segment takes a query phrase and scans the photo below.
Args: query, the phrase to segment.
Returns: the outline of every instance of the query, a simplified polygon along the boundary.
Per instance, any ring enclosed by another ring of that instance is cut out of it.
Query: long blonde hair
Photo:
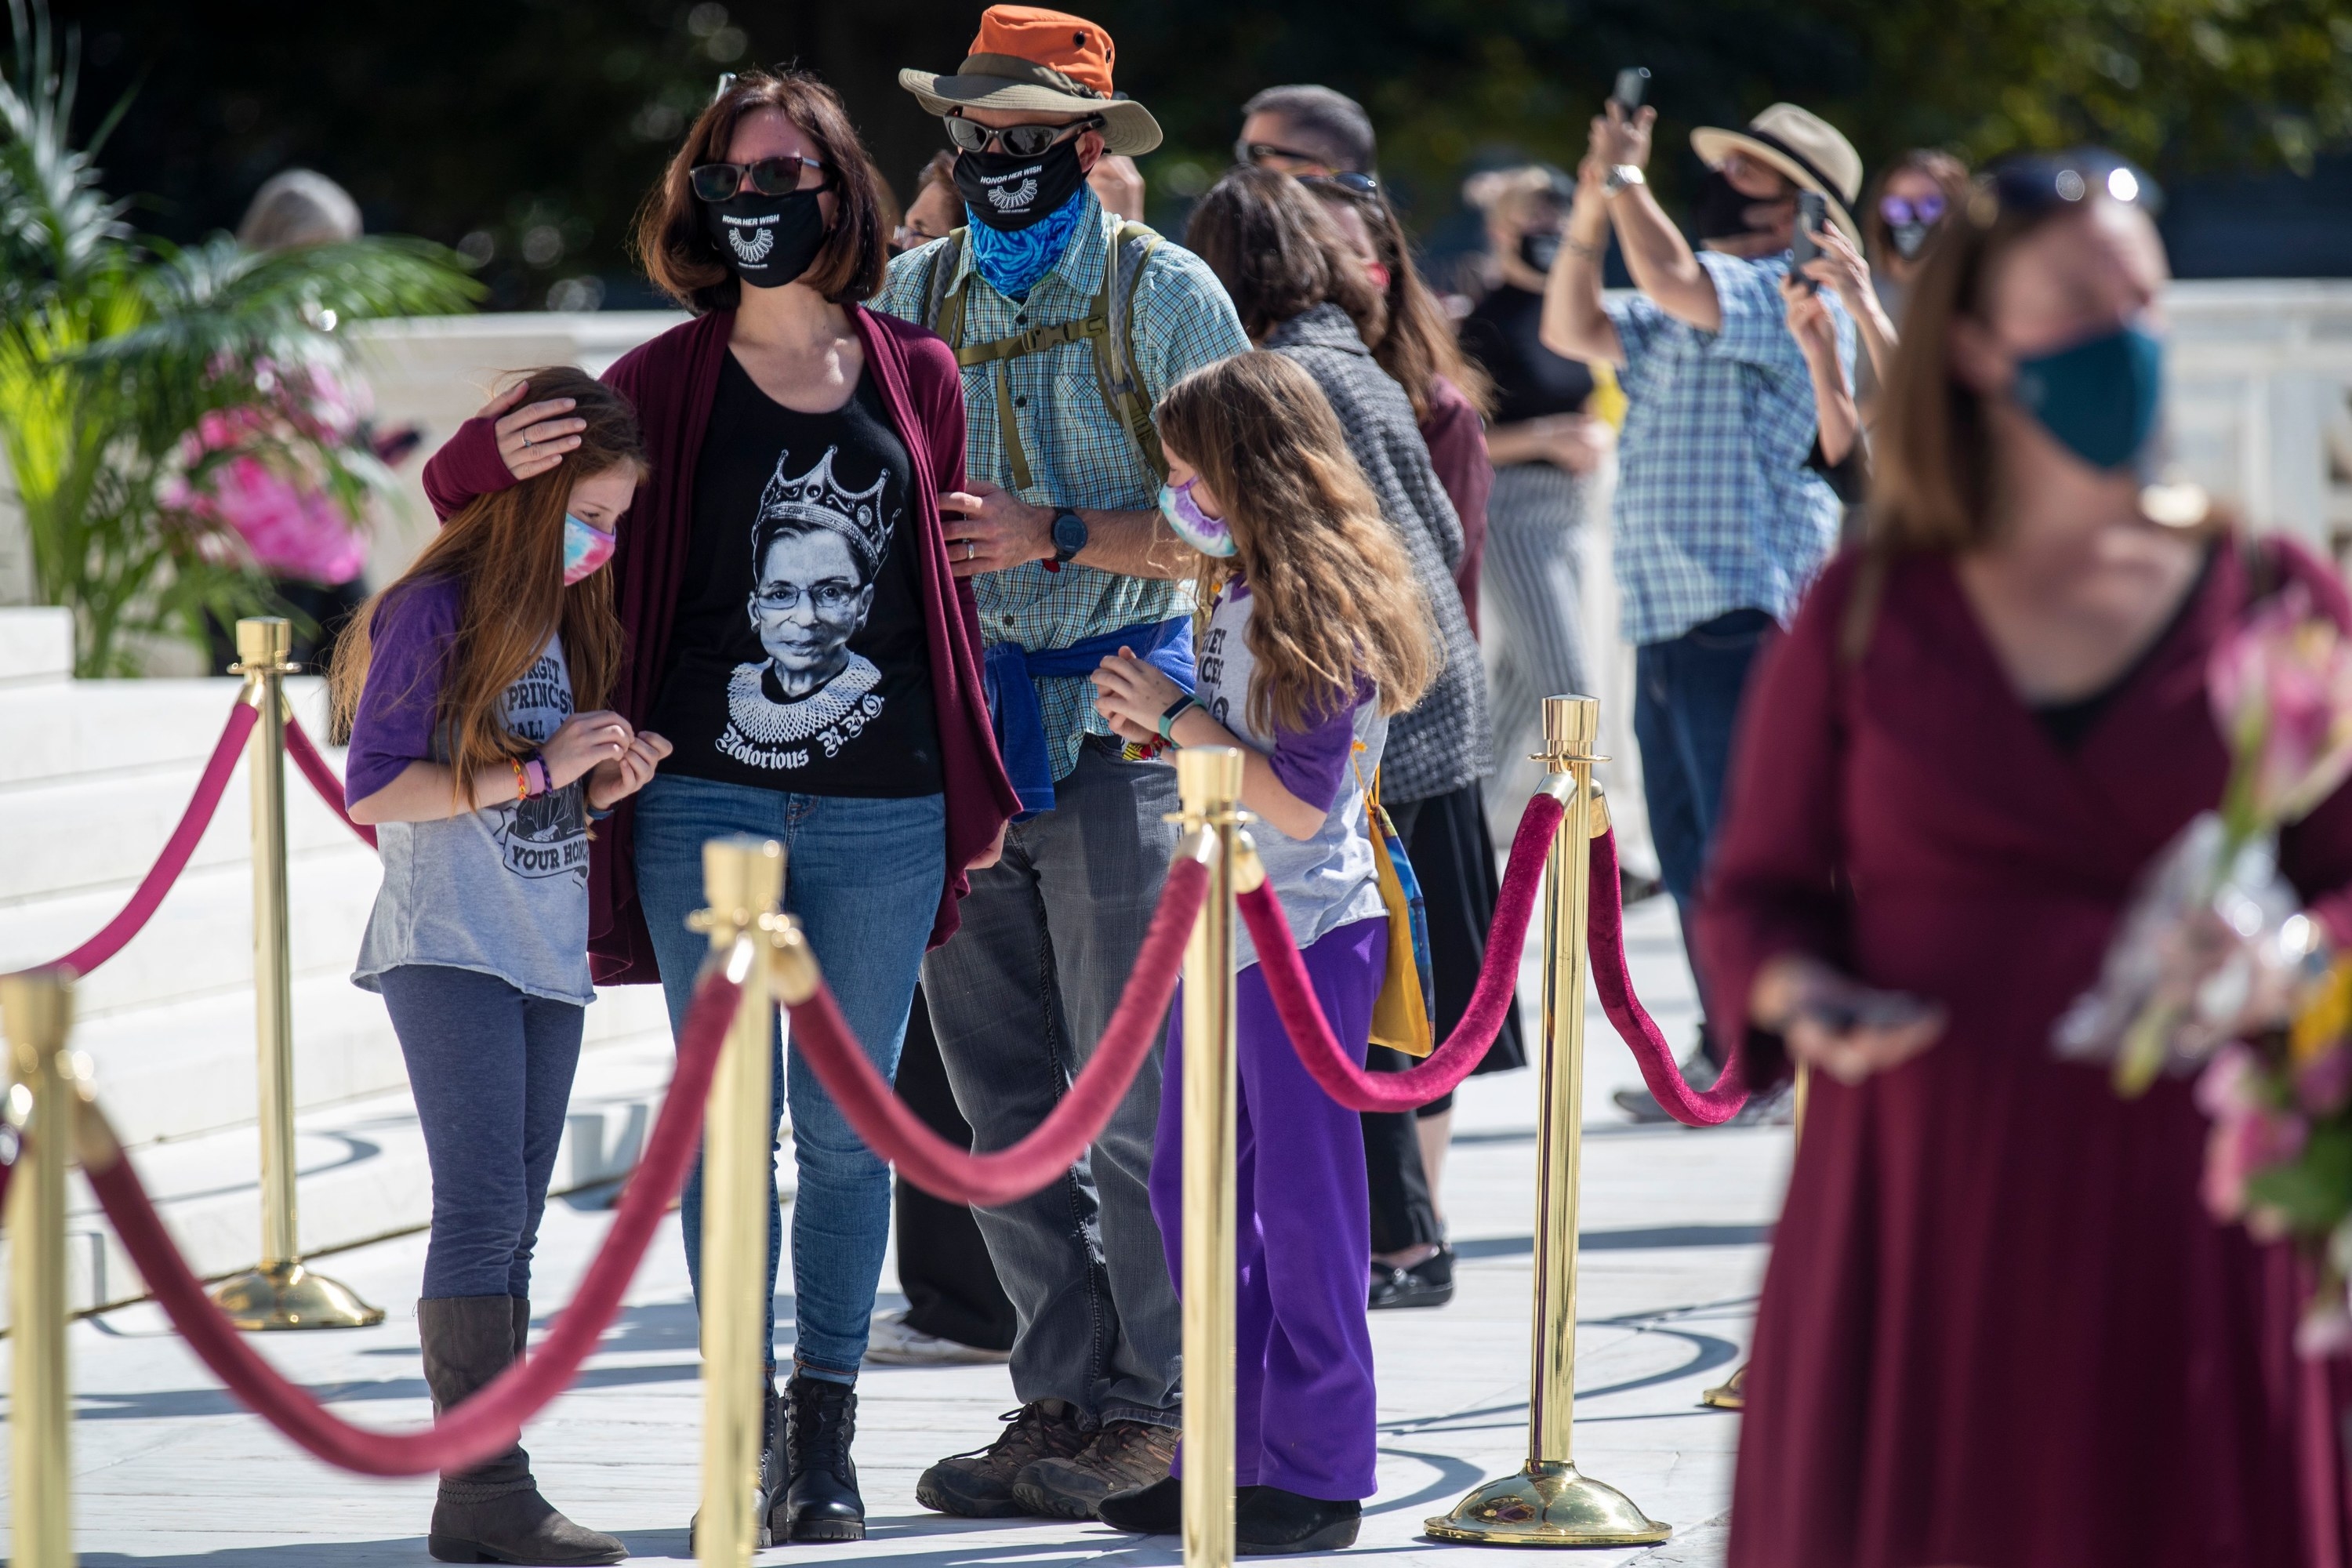
[[[551,367],[528,372],[526,399],[574,398],[573,416],[587,422],[576,447],[553,469],[476,498],[453,516],[404,574],[362,605],[339,641],[330,678],[332,741],[347,743],[373,661],[373,627],[378,610],[388,599],[423,583],[454,579],[461,593],[459,621],[441,679],[433,731],[443,742],[461,801],[478,770],[528,753],[531,747],[504,723],[503,697],[560,631],[576,709],[586,712],[606,702],[621,662],[625,638],[614,607],[612,570],[600,570],[574,585],[562,584],[565,517],[575,483],[625,463],[644,474],[646,464],[635,411],[624,396],[576,367]]]
[[[1178,381],[1158,405],[1157,418],[1163,445],[1192,464],[1222,504],[1237,549],[1229,561],[1205,557],[1200,581],[1205,597],[1238,568],[1249,585],[1253,609],[1245,640],[1256,664],[1246,710],[1254,728],[1301,730],[1349,703],[1360,680],[1375,682],[1382,713],[1409,710],[1431,684],[1442,661],[1433,616],[1409,560],[1352,457],[1339,418],[1313,378],[1279,353],[1255,350],[1212,363]]]

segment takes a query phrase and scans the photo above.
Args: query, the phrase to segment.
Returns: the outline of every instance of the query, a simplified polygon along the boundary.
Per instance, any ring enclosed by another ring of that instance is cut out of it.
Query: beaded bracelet
[[[530,795],[529,776],[522,762],[518,759],[509,758],[509,764],[515,774],[518,802],[527,801]]]

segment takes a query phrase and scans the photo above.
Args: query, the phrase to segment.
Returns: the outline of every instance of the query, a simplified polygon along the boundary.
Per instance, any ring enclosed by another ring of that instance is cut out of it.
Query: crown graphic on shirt
[[[776,468],[761,496],[756,521],[790,517],[823,527],[845,536],[871,571],[887,552],[893,522],[881,503],[888,476],[887,469],[866,490],[853,491],[844,488],[834,479],[833,465],[838,447],[829,447],[814,467],[796,478],[785,474],[791,453],[780,454]]]

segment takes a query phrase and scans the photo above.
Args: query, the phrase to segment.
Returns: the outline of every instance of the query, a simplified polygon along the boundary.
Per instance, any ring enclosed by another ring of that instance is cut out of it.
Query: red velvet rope
[[[1272,886],[1265,885],[1239,899],[1273,1001],[1308,1073],[1339,1105],[1360,1111],[1400,1111],[1415,1109],[1459,1086],[1483,1058],[1516,1001],[1518,972],[1528,931],[1543,878],[1545,858],[1564,811],[1560,801],[1547,793],[1530,799],[1514,839],[1497,902],[1496,917],[1471,1000],[1454,1031],[1419,1065],[1402,1073],[1369,1072],[1340,1047],[1325,1018]]]
[[[245,742],[259,716],[256,709],[242,700],[234,706],[187,807],[167,843],[125,907],[99,932],[55,963],[79,975],[89,973],[118,953],[145,926],[184,868],[216,809]]]
[[[352,832],[373,848],[378,843],[373,827],[355,822],[350,816],[344,803],[344,785],[296,719],[290,713],[286,721],[286,743],[288,753],[324,803]]]
[[[1264,887],[1240,899],[1275,1007],[1310,1075],[1338,1103],[1359,1111],[1412,1110],[1459,1085],[1484,1053],[1515,994],[1517,973],[1546,852],[1563,812],[1559,802],[1541,794],[1532,800],[1515,840],[1486,954],[1471,1007],[1454,1034],[1424,1063],[1402,1074],[1372,1073],[1357,1065],[1332,1034],[1272,889]],[[1669,1044],[1635,996],[1623,949],[1622,895],[1612,828],[1595,840],[1591,859],[1588,955],[1604,1012],[1631,1048],[1646,1084],[1668,1114],[1688,1126],[1717,1126],[1736,1114],[1748,1099],[1739,1056],[1736,1053],[1714,1088],[1699,1092],[1684,1081]]]
[[[794,1043],[859,1136],[919,1187],[946,1201],[984,1207],[1003,1205],[1034,1193],[1065,1173],[1104,1129],[1162,1031],[1187,942],[1207,893],[1206,868],[1186,857],[1171,863],[1160,899],[1124,991],[1090,1061],[1040,1124],[1019,1142],[1003,1150],[976,1153],[946,1142],[924,1124],[867,1059],[826,986],[791,1010]]]
[[[714,968],[703,975],[678,1039],[675,1075],[636,1171],[623,1191],[611,1227],[570,1305],[562,1310],[538,1352],[516,1363],[429,1428],[388,1433],[351,1425],[322,1408],[310,1394],[278,1373],[220,1315],[173,1243],[127,1157],[85,1173],[142,1275],[197,1355],[240,1399],[300,1447],[331,1464],[363,1474],[395,1476],[466,1469],[511,1447],[525,1422],[567,1388],[611,1321],[656,1228],[698,1150],[705,1104],[725,1034],[740,995],[740,985]]]
[[[1719,1125],[1738,1112],[1748,1098],[1739,1042],[1733,1043],[1730,1058],[1713,1087],[1704,1091],[1693,1089],[1683,1078],[1672,1048],[1634,993],[1622,942],[1622,889],[1613,829],[1594,841],[1591,860],[1588,950],[1593,983],[1607,1016],[1631,1050],[1650,1092],[1677,1122],[1696,1127]]]

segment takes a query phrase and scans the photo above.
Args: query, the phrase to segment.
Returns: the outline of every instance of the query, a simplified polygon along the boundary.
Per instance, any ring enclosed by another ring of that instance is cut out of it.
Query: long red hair
[[[574,399],[572,416],[586,421],[578,444],[553,469],[476,499],[452,517],[404,573],[362,605],[339,643],[330,679],[334,741],[346,743],[372,665],[373,624],[380,605],[419,583],[456,580],[461,590],[460,625],[441,676],[434,728],[461,794],[480,769],[526,755],[533,747],[504,723],[502,695],[541,657],[551,637],[560,634],[577,710],[600,709],[613,689],[624,649],[624,631],[615,612],[610,571],[600,571],[568,587],[562,583],[565,517],[575,483],[625,463],[643,474],[647,466],[635,411],[625,398],[580,369],[558,365],[527,372],[525,402],[561,397]]]

